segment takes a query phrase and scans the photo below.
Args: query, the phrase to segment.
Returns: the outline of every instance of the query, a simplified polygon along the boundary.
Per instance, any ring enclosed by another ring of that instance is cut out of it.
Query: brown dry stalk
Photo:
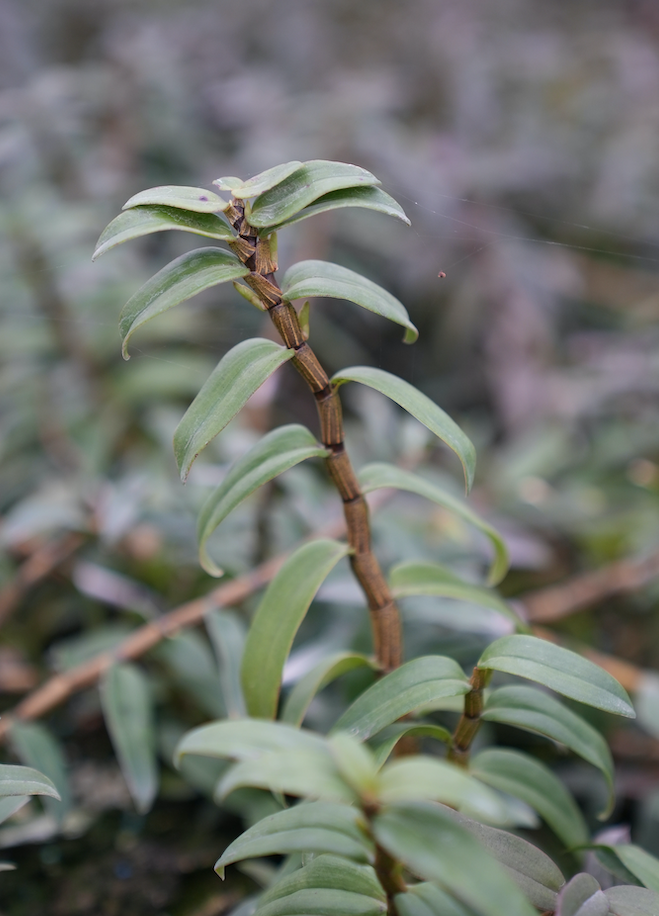
[[[326,462],[329,475],[343,500],[348,542],[352,550],[350,561],[353,571],[365,594],[370,612],[375,654],[384,674],[401,665],[402,658],[402,629],[399,612],[379,563],[372,550],[368,508],[344,444],[344,430],[339,395],[306,340],[294,307],[283,299],[275,275],[277,265],[272,256],[269,240],[259,238],[257,230],[249,224],[245,217],[243,201],[233,199],[226,214],[238,235],[238,239],[229,246],[251,272],[244,280],[256,294],[269,314],[286,347],[295,351],[292,362],[315,397],[319,418],[322,442],[331,453]]]

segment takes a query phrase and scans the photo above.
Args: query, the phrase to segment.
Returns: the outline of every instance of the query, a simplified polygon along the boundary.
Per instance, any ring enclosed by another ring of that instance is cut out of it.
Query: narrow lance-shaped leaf
[[[286,271],[282,281],[282,295],[288,300],[293,300],[311,297],[325,297],[348,300],[366,309],[392,321],[406,328],[404,343],[414,343],[418,337],[418,331],[411,321],[403,304],[380,286],[357,273],[344,267],[328,262],[316,260],[309,260],[296,263]]]
[[[345,544],[326,539],[319,539],[304,545],[290,556],[270,584],[256,612],[248,635],[242,667],[242,684],[250,715],[273,719],[276,714],[283,668],[298,629],[319,587],[338,561],[348,554],[350,548]]]
[[[467,490],[471,488],[475,471],[476,455],[474,446],[456,423],[438,406],[429,398],[407,382],[385,371],[371,367],[352,367],[338,371],[331,380],[334,385],[339,386],[350,381],[358,382],[378,391],[397,403],[449,446],[457,455],[463,466]]]
[[[599,769],[605,778],[608,790],[608,802],[600,816],[604,820],[610,813],[614,804],[613,781],[613,763],[610,751],[602,735],[579,715],[568,709],[555,698],[535,688],[520,686],[508,686],[494,690],[487,699],[482,718],[487,721],[499,722],[541,734],[564,745]]]
[[[386,737],[380,736],[371,743],[377,765],[381,766],[385,763],[400,740],[406,737],[415,738],[431,738],[449,746],[452,739],[452,733],[442,726],[426,723],[420,723],[411,725],[403,722],[395,724],[385,731]]]
[[[277,881],[260,897],[259,908],[275,900],[280,900],[300,890],[315,888],[334,888],[369,897],[382,902],[386,901],[386,896],[371,866],[360,865],[346,859],[327,854],[323,854],[312,859],[310,863]]]
[[[0,797],[0,824],[1,824],[19,810],[30,800],[29,796],[8,796]]]
[[[395,598],[414,596],[439,596],[467,602],[491,609],[513,621],[517,628],[526,629],[525,625],[512,609],[492,590],[466,582],[441,565],[430,562],[406,561],[395,566],[390,570],[389,581]]]
[[[102,233],[98,240],[92,261],[117,246],[130,240],[160,231],[180,230],[211,238],[227,241],[233,240],[235,236],[228,224],[213,213],[199,213],[163,206],[142,206],[126,210],[109,223]]]
[[[152,707],[149,686],[144,675],[136,666],[121,663],[111,666],[100,685],[102,706],[108,730],[123,773],[138,811],[145,812],[150,808],[158,788],[158,780]]]
[[[246,626],[235,612],[213,609],[204,616],[206,628],[218,660],[220,683],[224,701],[229,718],[240,718],[246,715],[246,707],[240,681],[240,670],[246,637]]]
[[[234,463],[220,485],[207,499],[200,512],[197,529],[201,565],[210,575],[219,576],[222,572],[209,555],[206,548],[208,538],[237,505],[262,485],[297,464],[311,457],[326,457],[330,454],[328,450],[318,444],[314,436],[302,425],[291,424],[276,429],[267,434],[248,452]]]
[[[399,916],[473,916],[473,910],[466,908],[459,902],[436,884],[429,882],[424,882],[408,886],[406,893],[397,894],[393,899]]]
[[[234,197],[245,199],[258,196],[281,182],[302,167],[303,162],[294,160],[270,168],[245,181],[240,181],[237,185],[233,179],[228,180],[232,182],[230,187]],[[221,188],[222,184],[226,184],[227,179],[220,179],[214,183]]]
[[[44,806],[60,825],[69,812],[71,805],[71,796],[64,753],[60,743],[41,723],[17,721],[12,725],[9,736],[12,745],[21,762],[44,774],[56,787],[59,793],[58,800],[48,797],[44,798]]]
[[[360,667],[368,667],[375,671],[378,667],[374,659],[359,653],[345,652],[338,652],[322,660],[301,678],[290,692],[284,704],[280,717],[282,721],[300,726],[313,699],[320,690],[345,673]]]
[[[174,451],[182,480],[186,480],[193,462],[206,445],[228,424],[254,393],[276,369],[295,355],[295,351],[261,338],[254,338],[243,341],[230,350],[221,360],[184,415],[174,434]]]
[[[201,188],[186,186],[158,186],[140,192],[130,198],[122,208],[124,210],[143,205],[162,205],[199,213],[213,213],[226,210],[229,205],[229,201],[223,199],[211,191]]]
[[[201,248],[184,254],[168,264],[147,281],[128,301],[121,312],[119,326],[123,341],[122,350],[124,358],[128,359],[127,345],[134,332],[153,318],[189,299],[204,290],[222,283],[240,278],[248,274],[249,270],[230,252],[215,248]]]
[[[649,889],[659,894],[659,860],[637,845],[630,843],[605,847],[618,857],[626,869]]]
[[[564,695],[581,702],[612,713],[634,718],[635,714],[627,693],[617,680],[599,666],[571,651],[535,637],[523,635],[504,636],[490,644],[478,661],[478,668],[501,671],[536,681]]]
[[[191,754],[222,759],[243,760],[254,759],[267,752],[277,750],[324,750],[326,741],[320,736],[313,732],[293,727],[285,723],[265,721],[261,719],[241,719],[239,720],[223,720],[199,727],[187,733],[180,742],[175,752],[175,763],[179,762],[182,756]]]
[[[269,227],[264,233],[290,226],[310,217],[332,210],[349,207],[355,207],[368,209],[400,219],[407,225],[411,225],[403,209],[394,198],[376,186],[365,186],[338,190],[324,195],[289,219],[273,227]]]
[[[489,539],[494,550],[494,556],[488,579],[488,585],[497,585],[506,574],[509,562],[507,548],[500,534],[490,525],[476,514],[462,501],[435,484],[410,471],[382,462],[378,462],[363,466],[358,475],[362,490],[365,493],[384,488],[400,489],[417,494],[443,507],[480,531]]]
[[[304,163],[285,179],[259,196],[253,201],[248,218],[251,225],[260,228],[281,224],[324,195],[339,189],[380,184],[377,178],[366,170],[354,165],[324,160],[313,160]]]
[[[59,794],[51,781],[44,775],[30,767],[0,764],[0,798],[7,796],[18,796],[41,795],[59,799]]]

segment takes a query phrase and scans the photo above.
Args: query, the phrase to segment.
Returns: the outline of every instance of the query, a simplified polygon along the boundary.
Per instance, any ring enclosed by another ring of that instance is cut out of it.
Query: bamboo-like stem
[[[283,300],[275,275],[277,265],[272,257],[268,240],[259,238],[258,231],[247,221],[243,202],[233,199],[226,214],[238,234],[238,239],[230,245],[234,252],[251,272],[244,280],[256,294],[269,314],[286,347],[296,351],[291,361],[306,382],[315,398],[320,423],[321,441],[332,453],[326,460],[327,470],[343,501],[348,541],[352,551],[350,559],[352,569],[365,594],[370,614],[375,654],[384,674],[400,666],[402,659],[402,630],[399,612],[377,559],[372,550],[368,508],[344,444],[344,429],[339,395],[304,336],[296,311],[290,303]]]
[[[463,712],[452,737],[452,741],[447,755],[449,760],[466,768],[468,765],[471,745],[480,727],[483,708],[483,691],[489,681],[491,674],[489,670],[475,668],[470,681],[472,688],[465,696]]]

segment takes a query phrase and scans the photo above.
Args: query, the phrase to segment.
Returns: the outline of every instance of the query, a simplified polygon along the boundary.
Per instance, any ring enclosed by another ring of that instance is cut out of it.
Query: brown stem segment
[[[483,708],[483,691],[489,681],[491,674],[490,670],[475,668],[470,681],[472,688],[465,696],[464,710],[453,734],[451,746],[448,753],[448,759],[455,763],[466,768],[468,765],[471,745],[480,727]]]
[[[387,910],[388,916],[397,916],[394,898],[397,894],[404,893],[408,890],[402,875],[402,866],[381,847],[376,844],[374,869],[387,897]]]
[[[337,392],[304,336],[296,311],[290,303],[283,300],[280,288],[274,275],[277,265],[273,259],[268,240],[259,238],[257,230],[250,226],[245,216],[243,202],[234,199],[226,213],[239,238],[230,247],[251,272],[243,279],[257,295],[267,310],[286,347],[296,350],[291,361],[314,395],[318,411],[322,442],[332,452],[326,460],[328,472],[343,501],[349,542],[352,549],[351,566],[367,598],[373,632],[375,652],[384,674],[399,666],[402,659],[402,631],[399,612],[394,602],[386,580],[372,549],[368,508],[344,445],[344,431],[340,399]]]

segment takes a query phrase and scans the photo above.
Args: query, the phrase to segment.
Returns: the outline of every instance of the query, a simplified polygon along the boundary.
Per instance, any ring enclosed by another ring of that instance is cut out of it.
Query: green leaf
[[[48,812],[60,826],[71,807],[71,796],[65,758],[60,742],[56,740],[49,730],[39,723],[17,721],[11,727],[9,735],[12,746],[21,763],[31,767],[45,775],[57,789],[60,800],[44,797],[44,804]]]
[[[491,609],[511,620],[520,628],[527,628],[511,607],[504,602],[495,591],[465,582],[445,567],[435,563],[423,561],[405,561],[391,568],[389,581],[395,598],[415,596],[439,596],[463,601]]]
[[[387,463],[376,462],[365,466],[360,470],[358,475],[362,491],[366,493],[383,488],[393,488],[415,493],[441,506],[476,528],[488,537],[494,549],[494,559],[491,566],[488,581],[488,585],[497,585],[506,574],[509,563],[506,545],[498,532],[469,508],[464,502],[436,485],[411,472]]]
[[[348,545],[327,539],[318,539],[304,545],[296,550],[286,561],[268,587],[254,617],[248,634],[242,666],[242,685],[250,715],[271,719],[276,716],[283,668],[298,629],[319,587],[338,561],[349,553]]]
[[[174,450],[182,480],[186,480],[193,462],[206,445],[220,432],[241,409],[258,388],[285,362],[294,356],[295,352],[263,338],[251,338],[243,341],[234,347],[223,357],[186,412],[174,433]]]
[[[365,740],[402,717],[420,708],[431,709],[436,701],[441,701],[447,697],[463,695],[470,690],[470,684],[459,665],[452,659],[439,656],[425,656],[409,661],[374,684],[361,694],[336,722],[333,731],[341,730],[346,731],[360,740]]]
[[[467,491],[471,488],[475,471],[476,455],[474,446],[456,423],[435,403],[409,383],[383,370],[370,367],[352,367],[338,371],[331,380],[336,387],[350,381],[358,382],[378,391],[397,403],[449,446],[457,455],[462,463],[465,476]]]
[[[253,759],[266,752],[277,750],[325,750],[325,742],[322,737],[310,731],[299,729],[283,723],[251,719],[242,720],[224,720],[199,727],[187,733],[178,745],[175,756],[175,763],[184,755],[189,754],[237,760]]]
[[[381,769],[378,797],[384,804],[411,801],[438,801],[467,812],[475,817],[483,818],[490,822],[501,823],[506,821],[506,809],[496,794],[490,790],[483,791],[484,787],[463,769],[454,764],[424,756],[418,755],[405,757],[387,764]]]
[[[371,866],[359,864],[333,855],[324,854],[315,858],[308,864],[278,881],[261,896],[258,908],[275,900],[279,900],[301,890],[316,888],[334,888],[365,896],[381,902],[386,901],[386,896]]]
[[[452,742],[452,733],[444,727],[432,724],[421,724],[411,725],[404,723],[396,723],[387,730],[389,733],[385,739],[379,741],[373,747],[376,764],[381,767],[386,761],[400,740],[406,737],[413,738],[429,737],[448,745]]]
[[[357,166],[324,160],[313,160],[304,163],[294,172],[278,184],[255,199],[248,217],[250,224],[258,228],[273,227],[284,222],[324,195],[340,189],[381,184],[371,173]]]
[[[365,186],[353,188],[343,189],[326,194],[288,219],[274,227],[277,230],[290,226],[310,217],[331,210],[348,207],[356,207],[370,209],[400,219],[408,225],[412,225],[401,207],[389,194],[374,186]]]
[[[0,798],[0,822],[1,824],[19,810],[30,800],[28,796],[22,796],[8,795]]]
[[[462,825],[449,816],[449,810],[430,803],[407,803],[386,808],[373,819],[373,829],[378,844],[415,874],[426,880],[437,881],[451,893],[481,916],[534,916],[535,911],[502,868],[493,861]]]
[[[7,796],[20,796],[41,795],[59,799],[59,794],[51,780],[31,767],[0,764],[0,798]]]
[[[140,669],[133,665],[122,663],[113,665],[107,672],[100,685],[101,701],[106,724],[125,779],[138,811],[143,813],[149,810],[157,792],[158,782],[152,704],[148,683]]]
[[[379,783],[378,770],[373,753],[370,748],[344,732],[338,732],[328,739],[328,747],[338,771],[344,781],[360,796],[375,797],[377,793]]]
[[[629,871],[649,889],[659,893],[659,860],[638,846],[630,843],[617,845],[610,847]]]
[[[233,240],[235,236],[228,224],[213,213],[197,213],[164,206],[143,206],[124,211],[107,225],[99,237],[92,261],[120,244],[145,235],[161,231],[180,230],[211,238],[227,241]]]
[[[251,178],[231,188],[234,197],[243,199],[255,197],[269,190],[279,184],[303,166],[302,161],[291,161],[266,170]]]
[[[556,916],[609,916],[609,903],[596,879],[587,873],[581,873],[574,876],[563,888],[559,894],[557,904]]]
[[[227,210],[229,203],[211,191],[201,188],[186,186],[159,186],[139,192],[128,200],[122,209],[127,210],[134,207],[145,205],[161,205],[201,213],[212,213]]]
[[[228,717],[235,719],[246,716],[246,707],[240,681],[240,669],[246,637],[246,626],[237,614],[231,611],[212,609],[206,613],[204,617],[206,628],[218,661],[220,683]]]
[[[418,337],[418,331],[411,321],[403,304],[380,286],[351,270],[329,262],[314,260],[309,260],[296,263],[286,271],[282,281],[282,293],[285,299],[292,300],[314,297],[326,297],[347,300],[407,328],[404,338],[405,343],[414,343]]]
[[[165,640],[155,650],[157,655],[170,670],[175,680],[203,711],[213,718],[219,718],[227,715],[221,692],[220,678],[217,666],[208,642],[199,632],[189,629]]]
[[[310,889],[304,889],[294,892],[283,898],[276,899],[266,904],[261,900],[255,913],[259,916],[294,916],[312,913],[316,916],[378,916],[387,912],[386,903],[367,896],[336,888],[324,888],[317,887]]]
[[[209,537],[236,506],[262,485],[297,464],[311,457],[326,457],[331,453],[319,444],[309,430],[299,424],[291,424],[276,429],[264,436],[253,448],[234,463],[220,485],[205,502],[200,512],[197,529],[201,565],[211,575],[217,576],[222,575],[222,571],[207,554],[206,543]]]
[[[305,675],[301,678],[290,692],[283,706],[280,720],[300,726],[313,699],[320,690],[345,673],[360,667],[368,667],[375,671],[379,669],[374,659],[360,653],[344,652],[339,652],[331,655],[321,661]]]
[[[655,916],[659,911],[659,895],[650,889],[628,886],[615,886],[604,891],[610,906],[611,916]]]
[[[553,697],[537,689],[520,686],[508,686],[493,691],[487,699],[482,718],[487,721],[495,721],[541,734],[564,745],[599,769],[606,780],[609,796],[607,807],[600,816],[603,820],[610,814],[614,802],[613,785],[613,763],[609,749],[602,735],[580,716],[567,708]]]
[[[245,859],[269,855],[283,855],[293,853],[332,853],[360,863],[372,862],[374,846],[365,833],[366,826],[360,811],[354,807],[320,802],[311,802],[297,805],[262,819],[229,845],[215,865],[215,869],[223,878],[226,865]]]
[[[122,338],[122,353],[125,359],[129,358],[126,346],[135,331],[153,318],[189,299],[202,291],[219,284],[245,276],[250,272],[233,253],[211,247],[197,249],[180,256],[161,269],[140,288],[125,305],[120,315],[119,327]]]
[[[451,897],[441,888],[435,884],[427,882],[409,886],[407,893],[397,894],[394,898],[395,905],[399,916],[473,916],[473,910],[464,908],[455,898]]]
[[[561,781],[545,766],[531,757],[517,751],[492,748],[482,751],[471,759],[470,772],[479,779],[492,787],[522,800],[536,810],[544,819],[568,848],[586,843],[589,836],[584,819],[572,796]]]
[[[538,682],[566,696],[588,705],[616,714],[634,718],[635,714],[629,698],[623,687],[605,670],[574,652],[533,636],[513,635],[503,637],[490,644],[478,661],[479,668],[501,671]]]

